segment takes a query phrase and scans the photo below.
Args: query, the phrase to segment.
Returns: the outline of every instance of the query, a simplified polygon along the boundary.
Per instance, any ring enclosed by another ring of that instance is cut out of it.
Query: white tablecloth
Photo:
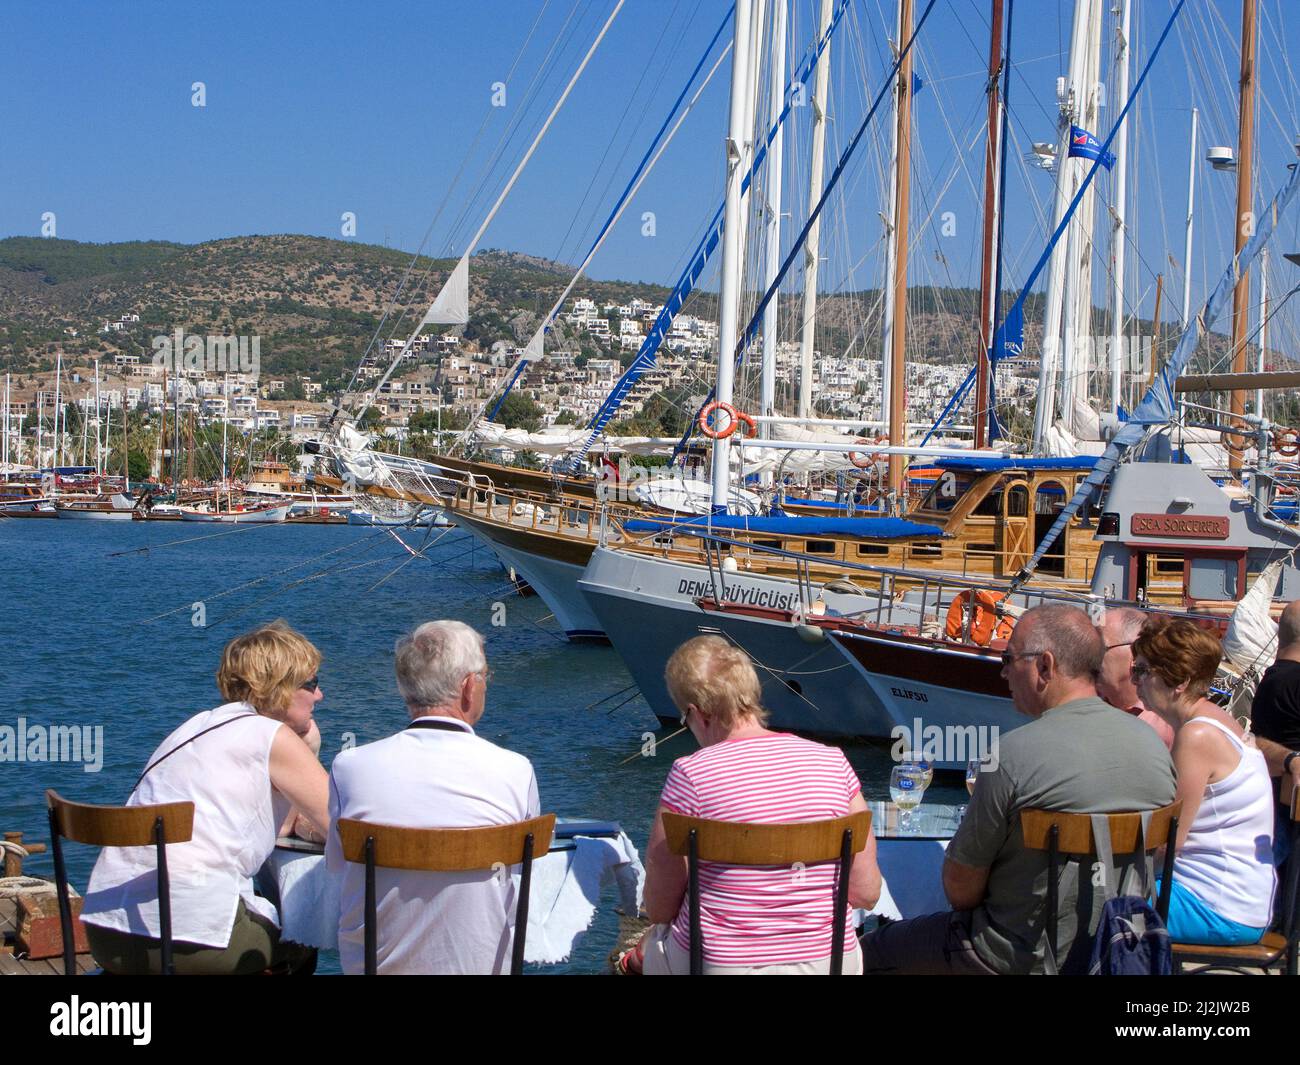
[[[612,882],[618,887],[620,908],[631,914],[638,913],[645,876],[636,848],[624,833],[615,838],[576,837],[569,846],[551,851],[533,863],[525,957],[530,962],[546,964],[566,961],[593,920],[603,887]],[[278,892],[282,934],[288,940],[323,949],[337,949],[341,878],[329,874],[322,855],[277,848],[264,866],[261,884]]]

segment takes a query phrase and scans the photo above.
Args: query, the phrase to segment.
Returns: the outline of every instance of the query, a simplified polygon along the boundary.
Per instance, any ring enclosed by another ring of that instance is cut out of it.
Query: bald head
[[[1278,642],[1278,649],[1279,657],[1283,656],[1283,652],[1291,652],[1285,657],[1300,657],[1300,600],[1296,600],[1287,605],[1284,609],[1279,619]]]
[[[1149,617],[1146,612],[1130,607],[1121,607],[1106,610],[1101,628],[1106,644],[1135,641]]]
[[[1028,610],[1018,621],[1015,632],[1022,637],[1024,649],[1051,652],[1063,677],[1094,680],[1099,670],[1105,646],[1100,635],[1083,610],[1067,605],[1046,605]]]

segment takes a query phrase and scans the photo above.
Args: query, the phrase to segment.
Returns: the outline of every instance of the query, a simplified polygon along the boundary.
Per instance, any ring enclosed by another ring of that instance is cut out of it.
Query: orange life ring
[[[699,417],[699,424],[702,434],[711,439],[725,439],[731,436],[736,430],[740,422],[740,418],[735,408],[730,404],[720,401],[716,401],[704,407]],[[729,420],[725,429],[721,430],[714,429],[709,418],[718,410],[728,415]]]
[[[736,420],[745,423],[747,430],[744,437],[752,439],[757,436],[757,428],[755,419],[747,413],[738,410],[734,412]]]
[[[866,456],[865,460],[859,462],[859,455],[855,452],[849,452],[847,457],[854,467],[861,469],[872,468],[884,455],[877,453]],[[887,443],[888,439],[887,435],[878,435],[874,441],[869,441],[864,438],[858,438],[855,442],[864,444],[871,443],[876,444]]]
[[[1001,640],[1009,639],[1014,627],[1014,619],[1007,617],[998,620],[996,613],[996,604],[1005,598],[1005,594],[978,589],[975,593],[974,613],[970,629],[970,641],[978,646],[987,647],[995,636]],[[959,640],[964,637],[965,621],[965,609],[970,600],[970,591],[963,591],[953,599],[946,618],[945,635],[950,639]]]
[[[1281,457],[1294,457],[1300,454],[1300,434],[1294,429],[1282,427],[1273,430],[1272,437],[1272,443],[1275,450]]]

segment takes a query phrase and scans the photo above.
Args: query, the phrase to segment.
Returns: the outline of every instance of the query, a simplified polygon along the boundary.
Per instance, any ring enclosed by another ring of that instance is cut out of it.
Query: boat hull
[[[679,719],[663,678],[664,663],[678,646],[701,633],[719,634],[746,650],[758,666],[764,701],[773,727],[833,738],[887,738],[894,719],[873,690],[855,682],[854,668],[838,647],[819,633],[784,620],[705,610],[696,602],[726,584],[722,596],[729,602],[747,603],[777,612],[795,611],[801,602],[795,581],[734,571],[714,578],[706,567],[645,555],[597,548],[578,585],[656,716],[667,723]],[[876,598],[822,590],[818,592],[829,610],[848,611],[869,608]]]
[[[465,530],[489,547],[506,567],[522,577],[547,605],[569,640],[577,642],[608,642],[605,632],[578,585],[589,549],[585,543],[572,545],[584,549],[577,552],[573,560],[551,557],[523,549],[517,541],[522,539],[517,531],[478,521],[460,511],[451,511],[447,514],[457,526]]]

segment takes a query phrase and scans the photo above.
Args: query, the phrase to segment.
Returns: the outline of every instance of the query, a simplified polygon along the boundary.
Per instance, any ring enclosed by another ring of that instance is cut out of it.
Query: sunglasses
[[[303,683],[298,687],[302,690],[314,693],[319,690],[319,684],[318,675],[314,675]]]
[[[1002,667],[1010,666],[1015,659],[1024,658],[1037,657],[1046,652],[1040,651],[1033,651],[1017,652],[1003,651],[1000,656]]]
[[[1139,665],[1135,663],[1131,667],[1130,673],[1134,679],[1140,679],[1153,673],[1154,671],[1153,667],[1149,665]]]
[[[1124,647],[1130,647],[1137,641],[1128,641],[1114,644],[1106,645],[1105,649],[1107,652],[1113,649]]]

